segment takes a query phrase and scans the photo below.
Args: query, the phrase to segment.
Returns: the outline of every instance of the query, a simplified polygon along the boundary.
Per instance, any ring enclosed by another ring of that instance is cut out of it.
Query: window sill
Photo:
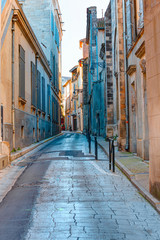
[[[24,105],[28,102],[24,99],[20,97],[18,98],[20,99],[18,99],[21,104]]]
[[[36,111],[36,107],[33,105],[31,105],[31,109],[34,111]]]

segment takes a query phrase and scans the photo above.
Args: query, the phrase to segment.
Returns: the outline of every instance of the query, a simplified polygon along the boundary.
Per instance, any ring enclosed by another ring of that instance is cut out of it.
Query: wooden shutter
[[[24,49],[20,46],[19,47],[19,96],[24,99],[25,99],[25,53]]]
[[[42,78],[42,109],[44,113],[45,111],[45,80],[43,76]]]
[[[52,95],[52,120],[54,120],[54,97]]]
[[[55,67],[56,69],[55,62],[55,54],[53,57],[53,83],[55,87],[55,81],[56,71]]]
[[[49,116],[50,113],[50,85],[48,83],[47,88],[47,112]]]
[[[31,104],[35,106],[36,108],[36,88],[35,73],[35,66],[33,62],[31,62]]]
[[[41,109],[41,75],[39,71],[37,69],[37,105],[38,109]]]

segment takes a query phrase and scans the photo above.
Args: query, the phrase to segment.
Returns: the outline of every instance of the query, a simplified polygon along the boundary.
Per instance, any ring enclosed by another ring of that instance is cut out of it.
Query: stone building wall
[[[144,67],[146,61],[145,58],[145,44],[144,31],[143,14],[144,10],[143,9],[143,5],[141,2],[137,5],[134,6],[135,2],[131,5],[128,0],[125,4],[125,10],[124,14],[126,14],[126,34],[127,52],[128,50],[127,57],[127,62],[128,68],[127,72],[128,76],[128,85],[129,107],[129,137],[130,135],[129,144],[129,149],[131,152],[135,152],[141,157],[146,160],[150,159],[149,158],[149,154],[148,147],[149,149],[148,128],[148,120],[147,101],[146,82],[145,84],[146,78],[146,73]],[[134,18],[139,10],[141,13],[139,17]]]
[[[112,69],[113,71],[112,64],[112,37],[111,18],[111,2],[110,2],[107,9],[105,14],[106,40],[106,52],[104,55],[106,62],[106,87],[107,91],[105,91],[107,107],[106,110],[107,117],[106,115],[107,120],[106,133],[107,136],[113,136],[114,134],[114,114],[113,95],[113,75]]]
[[[112,72],[113,78],[113,85],[114,117],[114,123],[117,129],[114,134],[118,134],[118,138],[119,146],[120,148],[125,149],[126,139],[126,124],[125,93],[125,86],[124,65],[124,53],[123,32],[123,11],[122,0],[112,0],[111,3],[112,33],[112,64],[113,68]]]
[[[160,199],[160,152],[160,106],[160,70],[159,66],[160,52],[159,38],[160,34],[160,2],[156,0],[154,1],[149,0],[145,0],[144,3],[144,11],[145,9],[144,18],[145,39],[146,45],[146,77],[147,75],[146,84],[147,94],[148,106],[148,110],[149,132],[149,147],[150,171],[149,175],[150,179],[150,192],[155,196]]]

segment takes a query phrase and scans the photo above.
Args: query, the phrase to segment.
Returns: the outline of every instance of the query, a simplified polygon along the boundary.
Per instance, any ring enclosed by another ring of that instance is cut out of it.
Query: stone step
[[[3,169],[8,166],[9,162],[8,156],[6,155],[4,155],[0,154],[0,170]]]

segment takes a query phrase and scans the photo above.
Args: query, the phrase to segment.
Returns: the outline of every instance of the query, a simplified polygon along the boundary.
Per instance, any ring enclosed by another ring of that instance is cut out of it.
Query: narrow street
[[[154,209],[137,191],[123,174],[117,168],[115,175],[108,171],[108,162],[107,158],[101,149],[99,149],[99,157],[100,161],[95,161],[94,156],[88,154],[88,144],[85,136],[74,133],[65,133],[64,135],[53,141],[36,153],[22,162],[18,163],[21,167],[27,165],[26,170],[17,181],[13,188],[0,205],[0,240],[64,240],[68,239],[81,240],[87,239],[94,240],[136,240],[160,240],[160,216]]]

